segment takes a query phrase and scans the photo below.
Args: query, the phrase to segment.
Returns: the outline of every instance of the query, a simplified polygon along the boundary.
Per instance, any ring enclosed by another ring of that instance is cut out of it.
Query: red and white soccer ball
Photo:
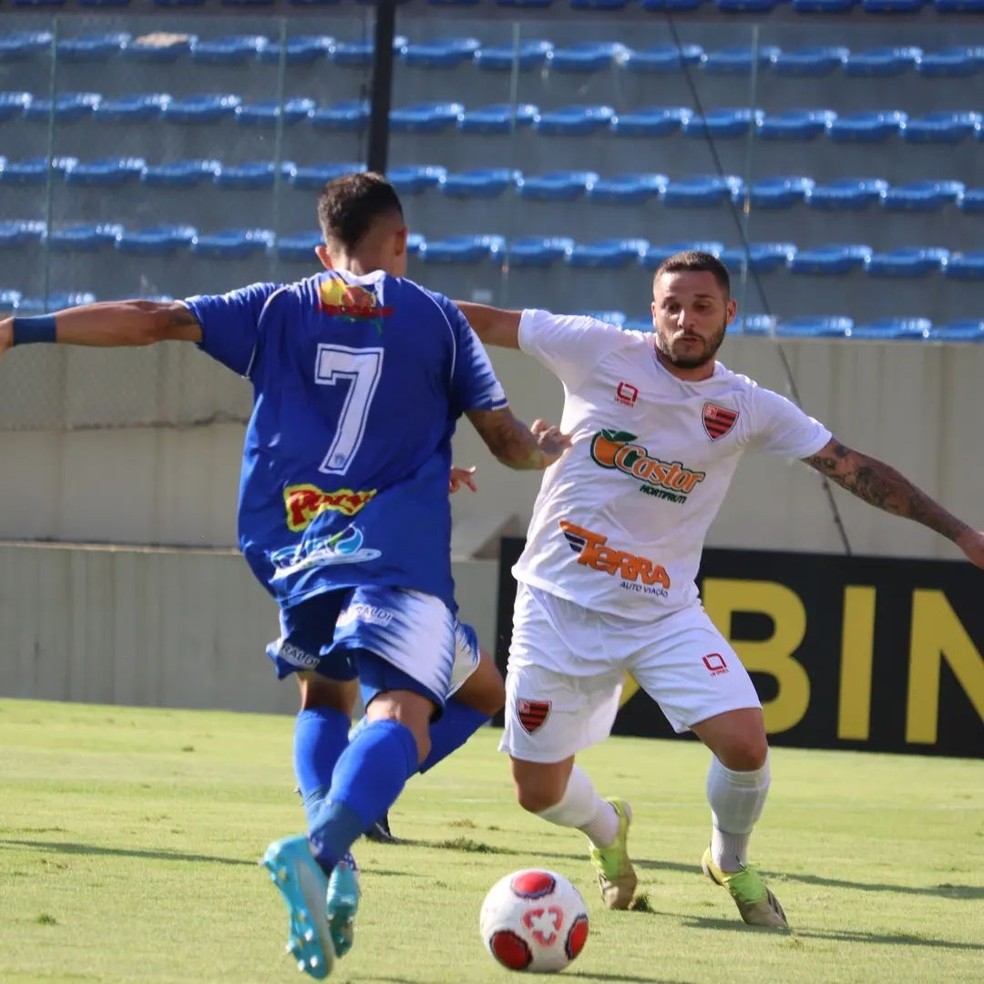
[[[499,880],[487,893],[480,915],[480,932],[487,949],[499,963],[510,970],[537,973],[550,973],[562,970],[574,960],[584,947],[588,935],[589,920],[585,904],[579,892],[566,878],[552,871],[541,869],[528,869],[514,872]]]

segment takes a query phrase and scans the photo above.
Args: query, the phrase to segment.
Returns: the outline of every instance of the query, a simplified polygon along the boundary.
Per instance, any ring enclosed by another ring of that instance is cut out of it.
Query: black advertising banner
[[[967,563],[708,549],[704,555],[698,582],[706,611],[740,656],[752,676],[765,709],[766,726],[774,745],[980,757],[984,752],[984,575]],[[673,732],[655,704],[640,690],[624,701],[612,732],[617,734],[668,738]],[[508,651],[515,584],[509,570],[523,547],[521,538],[502,540],[497,623],[496,659],[503,670]]]

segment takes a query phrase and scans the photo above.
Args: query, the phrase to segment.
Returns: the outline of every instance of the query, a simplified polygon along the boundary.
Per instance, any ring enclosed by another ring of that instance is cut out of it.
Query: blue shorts
[[[275,664],[279,679],[299,670],[313,671],[330,679],[344,681],[359,677],[365,705],[383,691],[403,689],[422,694],[442,709],[451,689],[458,643],[458,623],[451,611],[439,598],[419,592],[387,587],[362,586],[322,594],[280,611],[281,637],[267,647],[267,654]]]

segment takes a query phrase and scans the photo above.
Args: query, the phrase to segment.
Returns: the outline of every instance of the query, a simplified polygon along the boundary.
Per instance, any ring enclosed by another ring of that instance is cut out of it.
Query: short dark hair
[[[723,263],[711,254],[701,251],[694,250],[679,252],[674,254],[662,261],[654,275],[654,283],[663,273],[675,273],[689,271],[699,272],[703,271],[711,273],[724,293],[726,299],[730,299],[730,277],[727,269]]]
[[[403,219],[402,205],[396,191],[383,175],[373,172],[358,172],[344,175],[329,181],[321,191],[317,204],[319,223],[326,242],[337,242],[350,253],[365,235],[376,218],[382,215],[394,213]]]

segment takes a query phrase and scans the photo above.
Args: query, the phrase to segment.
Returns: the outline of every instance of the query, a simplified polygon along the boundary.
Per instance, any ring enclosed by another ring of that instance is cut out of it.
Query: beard
[[[695,354],[685,355],[675,355],[664,336],[657,330],[656,346],[661,356],[668,362],[677,368],[686,369],[694,369],[705,365],[714,359],[725,337],[727,325],[726,319],[718,330],[706,340],[694,335],[686,336],[699,340],[701,344],[701,350]]]

